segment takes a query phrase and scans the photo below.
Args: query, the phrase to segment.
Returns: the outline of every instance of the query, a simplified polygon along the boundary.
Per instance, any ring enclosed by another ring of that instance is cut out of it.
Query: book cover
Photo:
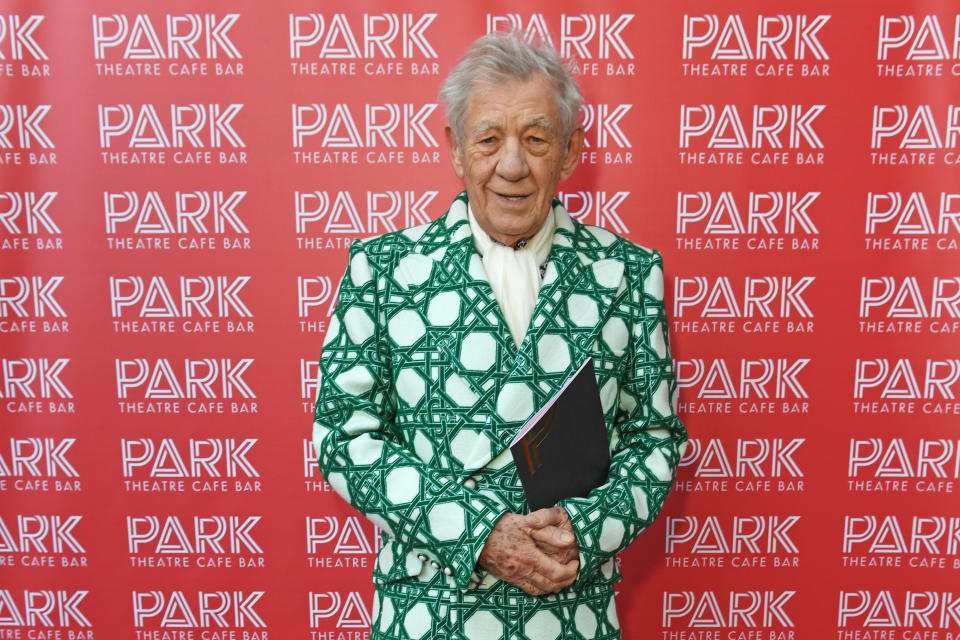
[[[558,500],[569,497],[584,497],[594,488],[603,484],[606,480],[609,469],[609,445],[592,360],[588,358],[564,385],[520,430],[511,443],[510,448],[531,510],[554,506]]]

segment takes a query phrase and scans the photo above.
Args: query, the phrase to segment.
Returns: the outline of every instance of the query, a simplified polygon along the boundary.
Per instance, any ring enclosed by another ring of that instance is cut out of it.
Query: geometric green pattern
[[[407,640],[411,638],[457,640],[620,640],[620,629],[612,588],[608,585],[587,586],[575,592],[568,589],[550,598],[528,596],[522,590],[500,581],[489,589],[463,592],[442,584],[434,583],[426,584],[399,581],[377,587],[374,599],[370,635],[378,640]]]
[[[384,541],[373,570],[380,605],[387,585],[403,589],[506,590],[530,606],[537,600],[477,569],[475,563],[491,529],[504,511],[526,513],[525,499],[507,447],[516,430],[551,397],[587,357],[592,356],[612,451],[608,482],[585,497],[560,501],[570,515],[580,548],[580,571],[575,583],[560,593],[574,595],[602,587],[605,594],[620,577],[613,557],[654,520],[669,490],[687,436],[674,411],[676,384],[668,347],[661,257],[603,229],[575,222],[556,200],[553,207],[556,229],[540,293],[525,337],[517,349],[495,299],[474,246],[467,218],[466,195],[461,193],[446,214],[431,223],[353,243],[321,355],[313,437],[321,471],[334,490],[383,530]],[[560,608],[535,620],[558,620],[563,628],[574,628],[578,600],[575,596]],[[415,637],[413,633],[380,632],[374,623],[372,638]],[[612,628],[600,626],[589,637],[605,637]]]

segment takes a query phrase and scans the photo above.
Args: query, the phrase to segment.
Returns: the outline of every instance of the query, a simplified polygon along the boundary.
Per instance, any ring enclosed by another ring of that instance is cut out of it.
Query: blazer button
[[[423,562],[426,562],[428,558],[427,557],[426,555],[422,553],[417,555],[417,558]]]
[[[476,481],[472,478],[468,478],[463,481],[463,486],[469,489],[474,489],[476,486]]]
[[[453,573],[452,569],[450,567],[446,567],[445,569],[444,567],[443,573],[448,576],[451,576]]]
[[[441,567],[441,566],[438,562],[434,561],[431,561],[430,563],[432,567],[439,570]]]

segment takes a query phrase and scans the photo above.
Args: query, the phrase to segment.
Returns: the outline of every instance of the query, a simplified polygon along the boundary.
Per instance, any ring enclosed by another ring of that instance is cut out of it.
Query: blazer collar
[[[555,217],[555,230],[544,279],[528,330],[520,347],[521,352],[539,335],[537,329],[543,322],[542,314],[553,311],[556,302],[553,298],[557,292],[570,291],[576,288],[587,287],[592,295],[574,297],[564,301],[571,316],[580,317],[594,315],[592,309],[585,308],[594,304],[609,305],[620,287],[625,266],[623,252],[615,235],[603,229],[584,225],[573,219],[559,200],[554,199],[552,213]],[[414,251],[401,261],[416,268],[429,270],[432,261],[440,261],[444,273],[462,271],[489,288],[474,242],[467,217],[467,192],[461,192],[446,213],[434,222],[425,226],[417,239]],[[498,307],[494,312],[505,329],[506,322]],[[598,309],[597,317],[606,317],[602,309]],[[414,254],[421,256],[429,261],[414,258]]]

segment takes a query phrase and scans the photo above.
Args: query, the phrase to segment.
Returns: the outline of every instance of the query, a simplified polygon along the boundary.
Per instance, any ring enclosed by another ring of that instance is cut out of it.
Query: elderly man
[[[584,133],[576,118],[583,99],[553,49],[528,45],[518,36],[496,34],[477,39],[450,74],[440,92],[449,110],[446,131],[453,167],[466,186],[445,215],[431,223],[354,243],[322,352],[313,439],[322,472],[333,488],[384,532],[374,569],[375,594],[372,639],[620,638],[613,586],[621,577],[614,556],[652,522],[670,488],[686,435],[673,410],[674,377],[668,348],[660,256],[600,228],[579,224],[554,200],[559,181],[569,177],[577,165]],[[612,455],[607,481],[584,497],[567,498],[553,508],[530,512],[508,447],[513,435],[590,356],[593,360]]]

